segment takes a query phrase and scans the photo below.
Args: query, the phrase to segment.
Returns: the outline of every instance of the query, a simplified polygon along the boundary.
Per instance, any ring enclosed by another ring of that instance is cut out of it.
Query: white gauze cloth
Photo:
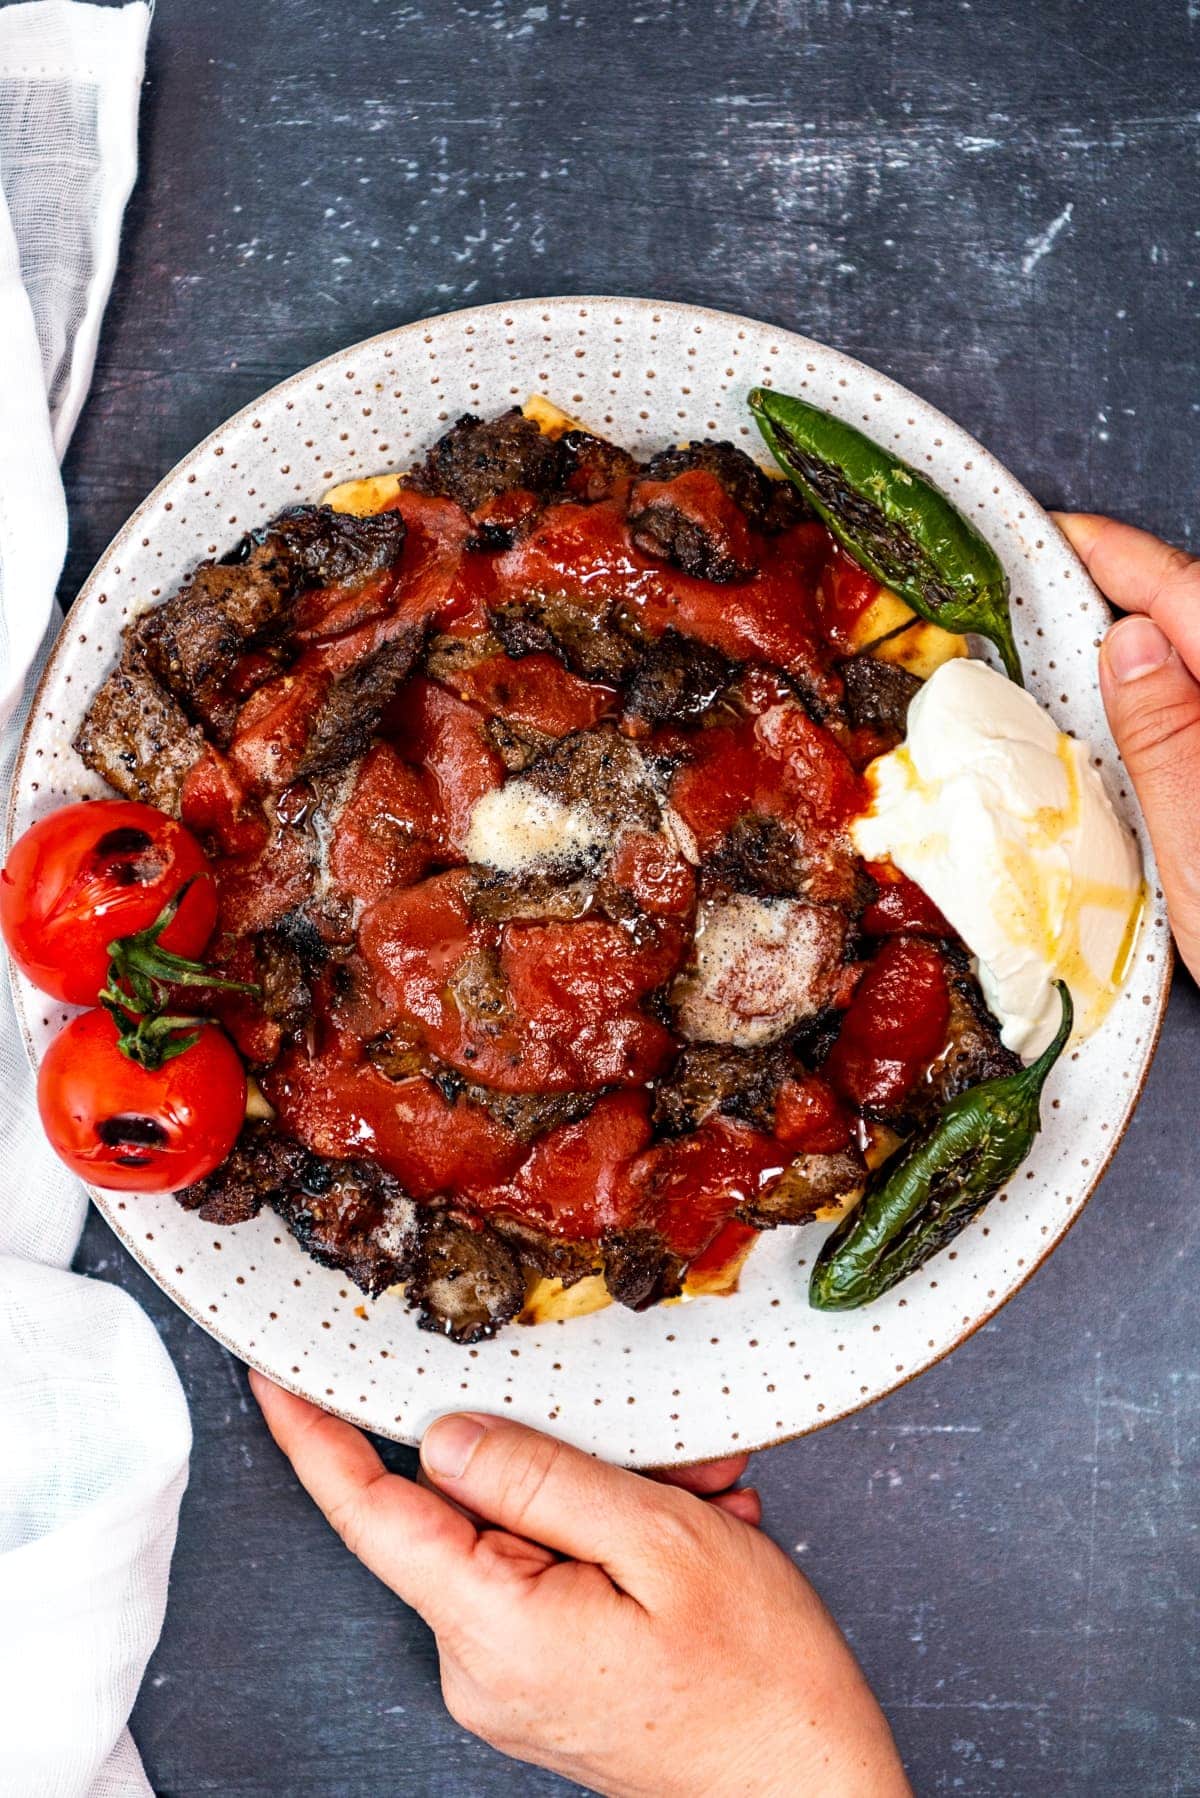
[[[32,1081],[5,979],[0,997],[0,1796],[8,1798],[142,1798],[151,1791],[125,1724],[160,1628],[190,1441],[187,1411],[175,1373],[149,1320],[121,1290],[67,1273],[87,1208],[83,1189],[52,1156],[38,1128]],[[90,384],[98,332],[115,265],[122,214],[135,174],[137,113],[150,11],[144,3],[115,8],[41,0],[0,8],[0,783],[6,795],[29,690],[60,622],[53,599],[66,544],[66,513],[58,466]]]

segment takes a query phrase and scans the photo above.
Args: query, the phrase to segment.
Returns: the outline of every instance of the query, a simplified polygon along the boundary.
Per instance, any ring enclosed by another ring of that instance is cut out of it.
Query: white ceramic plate
[[[805,338],[737,317],[668,302],[579,297],[475,308],[407,326],[355,346],[288,380],[228,422],[184,459],[137,511],[99,562],[71,613],[32,709],[10,799],[9,839],[50,808],[102,789],[69,747],[88,698],[113,661],[122,624],[172,589],[186,571],[289,503],[315,500],[334,481],[410,464],[461,410],[491,414],[539,389],[589,425],[644,455],[674,440],[725,435],[767,460],[743,402],[756,382],[796,392],[860,425],[932,476],[977,523],[1002,556],[1012,581],[1016,632],[1029,684],[1062,725],[1090,741],[1114,796],[1141,839],[1153,896],[1126,989],[1100,1032],[1054,1071],[1042,1137],[1012,1185],[948,1251],[879,1303],[835,1317],[809,1310],[804,1290],[820,1227],[780,1230],[755,1246],[737,1294],[634,1314],[617,1307],[577,1321],[505,1330],[496,1341],[465,1349],[420,1331],[397,1298],[368,1302],[341,1276],[309,1261],[272,1214],[223,1232],[183,1212],[170,1197],[93,1196],[135,1258],[187,1313],[243,1359],[328,1408],[384,1435],[411,1441],[448,1406],[501,1410],[632,1465],[676,1463],[769,1443],[825,1425],[912,1378],[977,1328],[1022,1284],[1077,1217],[1116,1147],[1149,1066],[1169,985],[1170,949],[1142,824],[1108,734],[1095,682],[1095,656],[1107,610],[1062,538],[1030,496],[966,433],[910,393],[855,361]],[[35,1060],[64,1020],[59,1008],[17,979],[17,1004]]]

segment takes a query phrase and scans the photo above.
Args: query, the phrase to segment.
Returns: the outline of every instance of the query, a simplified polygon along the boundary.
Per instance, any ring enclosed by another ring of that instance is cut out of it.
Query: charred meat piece
[[[495,1213],[490,1219],[491,1226],[519,1258],[524,1267],[550,1279],[558,1279],[566,1288],[601,1270],[602,1258],[598,1246],[594,1243],[556,1237],[516,1218]]]
[[[671,1134],[691,1133],[716,1111],[739,1119],[768,1135],[773,1127],[777,1095],[784,1080],[798,1071],[797,1059],[785,1045],[741,1049],[723,1044],[691,1044],[682,1050],[669,1072],[657,1084],[653,1116],[655,1124]]]
[[[319,1263],[345,1272],[370,1297],[407,1278],[425,1216],[394,1179],[373,1163],[356,1160],[330,1160],[314,1154],[268,1125],[251,1125],[244,1131],[227,1162],[205,1181],[178,1194],[179,1202],[209,1223],[233,1224],[255,1216],[264,1203],[270,1203],[308,1254]]]
[[[463,1078],[447,1068],[444,1073],[453,1076],[455,1084],[452,1093],[447,1093],[443,1082],[432,1073],[430,1055],[423,1047],[404,1036],[402,1032],[389,1032],[373,1039],[366,1046],[367,1060],[387,1079],[398,1082],[421,1075],[430,1075],[451,1100],[463,1086]]]
[[[705,887],[714,894],[724,891],[758,894],[769,897],[803,896],[807,889],[807,871],[799,844],[777,819],[763,815],[749,814],[736,821],[705,866]]]
[[[296,1179],[308,1155],[301,1145],[274,1132],[268,1124],[247,1124],[226,1161],[206,1179],[175,1194],[178,1202],[185,1210],[197,1213],[203,1222],[224,1226],[237,1224],[253,1218],[291,1180]]]
[[[780,532],[806,515],[790,483],[771,481],[746,454],[729,442],[706,440],[664,451],[654,457],[629,492],[629,526],[634,543],[646,553],[669,561],[694,577],[722,583],[743,581],[755,573],[756,555],[753,533]]]
[[[221,603],[224,588],[236,585],[239,572],[211,565],[197,570],[182,590],[140,619],[131,634],[149,669],[186,707],[222,747],[228,743],[241,701],[227,686],[228,676],[246,643]],[[283,594],[268,580],[254,581],[280,599]]]
[[[512,1017],[508,986],[501,969],[498,951],[490,946],[481,945],[468,953],[457,966],[447,986],[447,993],[463,1019],[474,1021],[484,1029],[498,1026]]]
[[[515,658],[538,652],[556,654],[571,670],[587,679],[620,686],[635,670],[639,657],[639,646],[608,611],[597,611],[562,596],[539,596],[504,603],[492,610],[492,626],[507,653]]]
[[[735,667],[716,650],[669,629],[656,641],[646,646],[625,695],[626,712],[653,725],[669,724],[692,725],[708,710],[734,677]]]
[[[589,875],[569,866],[549,864],[519,873],[482,874],[468,896],[473,916],[494,921],[522,920],[529,921],[571,921],[584,915],[591,907],[595,894],[595,882]]]
[[[909,704],[922,685],[920,680],[905,669],[863,655],[853,657],[842,663],[840,670],[845,686],[845,707],[850,724],[855,727],[866,727],[894,734],[898,741],[905,734]]]
[[[849,971],[843,961],[849,930],[847,917],[833,908],[780,899],[768,900],[736,895],[720,902],[707,901],[702,905],[697,927],[695,966],[676,981],[672,994],[678,1031],[689,1041],[751,1047],[775,1041],[838,1000]]]
[[[136,650],[127,643],[120,663],[95,695],[73,742],[83,762],[125,798],[146,803],[178,817],[184,780],[206,750],[205,738],[148,670]]]
[[[525,1144],[548,1131],[586,1116],[597,1100],[594,1093],[506,1092],[470,1081],[458,1070],[436,1060],[428,1051],[393,1031],[368,1044],[367,1054],[373,1066],[388,1079],[399,1081],[421,1075],[429,1079],[451,1106],[461,1099],[486,1111],[491,1118]]]
[[[413,668],[424,645],[425,625],[409,625],[335,678],[310,723],[306,746],[299,764],[288,772],[287,785],[295,779],[338,770],[365,753],[383,712]]]
[[[558,440],[562,459],[562,477],[564,489],[571,499],[591,503],[615,496],[639,472],[639,465],[631,454],[614,444],[580,429],[571,429]]]
[[[536,424],[515,407],[487,422],[472,414],[465,414],[430,448],[424,464],[410,476],[408,484],[418,490],[452,499],[469,514],[515,488],[546,496],[561,486],[564,461],[559,442],[544,435]]]
[[[317,1263],[342,1271],[371,1298],[408,1278],[427,1217],[394,1178],[374,1163],[360,1160],[332,1160],[305,1154],[294,1181],[283,1184],[272,1194],[271,1203],[302,1247]]]
[[[580,1120],[592,1110],[597,1098],[596,1093],[537,1093],[504,1092],[467,1082],[461,1088],[463,1097],[484,1109],[494,1120],[526,1144],[546,1132]]]
[[[487,1338],[516,1315],[525,1301],[525,1280],[520,1261],[495,1231],[485,1225],[476,1227],[455,1214],[437,1212],[428,1217],[407,1290],[409,1304],[420,1308],[419,1327],[446,1335],[464,1346]]]
[[[922,1114],[935,1112],[967,1089],[986,1080],[1015,1073],[1021,1066],[1019,1058],[1002,1044],[999,1026],[989,1011],[977,981],[961,951],[947,947],[942,951],[946,959],[950,1005],[947,1046],[914,1094]]]
[[[776,1183],[741,1206],[736,1214],[739,1220],[761,1230],[806,1222],[822,1209],[861,1196],[867,1177],[866,1165],[857,1150],[847,1149],[830,1153],[811,1153],[800,1156],[787,1168]]]
[[[638,748],[611,725],[602,724],[557,740],[530,766],[523,779],[564,806],[583,805],[611,832],[625,826],[656,830],[661,812],[648,765]]]
[[[737,820],[702,868],[703,891],[716,899],[735,892],[771,898],[801,897],[815,904],[836,906],[856,916],[868,901],[872,890],[861,864],[847,841],[819,835],[812,841],[787,829],[779,820],[763,814],[747,814]]]
[[[768,492],[765,508],[757,522],[766,535],[777,535],[800,524],[813,521],[816,515],[797,487],[790,480],[765,476]]]
[[[520,726],[496,713],[485,721],[484,732],[508,772],[522,772],[554,741],[554,737],[526,726]]]
[[[317,972],[332,943],[348,944],[352,939],[357,903],[333,876],[331,853],[344,810],[354,792],[363,764],[356,758],[344,766],[327,771],[289,789],[276,800],[276,815],[290,811],[290,800],[299,795],[304,809],[296,816],[295,829],[304,831],[311,858],[312,888],[307,902],[299,911],[282,919],[276,928],[285,931],[300,950],[309,977]]]
[[[686,1265],[667,1248],[661,1236],[652,1229],[643,1227],[608,1234],[602,1241],[605,1282],[613,1299],[629,1309],[639,1311],[679,1294]]]
[[[735,444],[706,437],[695,444],[679,444],[672,449],[661,449],[644,470],[645,480],[678,480],[678,476],[700,471],[712,477],[757,530],[764,528],[772,500],[772,488],[775,484],[747,454]]]
[[[293,507],[244,540],[224,560],[199,566],[174,596],[138,620],[131,633],[153,673],[222,747],[228,741],[242,697],[230,691],[228,676],[234,663],[245,651],[283,639],[293,622],[294,603],[300,592],[326,586],[352,588],[379,575],[399,559],[405,536],[404,519],[396,512],[360,517],[338,513],[327,507]]]
[[[742,583],[754,575],[757,567],[753,537],[746,516],[712,474],[698,469],[665,482],[643,478],[631,490],[628,518],[631,540],[645,555],[668,561],[693,578],[721,584]]]
[[[324,947],[312,926],[303,921],[320,945],[320,957],[306,955],[296,930],[288,930],[289,919],[283,919],[277,927],[261,933],[254,939],[255,959],[255,979],[259,987],[259,1001],[266,1016],[278,1024],[284,1035],[291,1035],[303,1029],[312,1011],[311,975],[324,957]]]
[[[431,678],[447,685],[457,693],[459,677],[469,673],[481,663],[488,661],[500,651],[501,646],[498,639],[490,632],[480,632],[469,636],[461,636],[448,633],[438,633],[431,637],[423,658],[423,671]]]
[[[307,589],[334,587],[351,589],[379,575],[399,561],[407,530],[401,513],[393,511],[362,515],[339,512],[327,506],[290,507],[247,537],[225,560],[224,566],[259,569],[280,579],[289,598]],[[244,609],[244,601],[231,601],[231,611],[244,637],[260,634],[263,625]]]

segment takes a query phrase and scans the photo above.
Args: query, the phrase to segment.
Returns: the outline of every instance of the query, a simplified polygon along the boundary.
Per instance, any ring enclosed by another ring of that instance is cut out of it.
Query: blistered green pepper
[[[952,632],[980,634],[995,643],[1010,678],[1022,685],[1022,671],[1010,620],[1008,579],[995,550],[930,480],[842,419],[796,398],[757,387],[749,395],[749,406],[773,455],[788,478],[798,487],[839,542],[857,562],[903,598],[919,616]]]
[[[1017,1073],[984,1082],[951,1100],[935,1121],[911,1139],[894,1162],[877,1170],[860,1204],[827,1239],[819,1253],[810,1279],[810,1303],[819,1310],[850,1310],[875,1299],[940,1251],[982,1208],[1024,1160],[1040,1127],[1039,1101],[1046,1078],[1067,1043],[1073,1023],[1073,1006],[1067,987],[1056,981],[1062,1004],[1062,1020],[1053,1040],[1033,1064]]]

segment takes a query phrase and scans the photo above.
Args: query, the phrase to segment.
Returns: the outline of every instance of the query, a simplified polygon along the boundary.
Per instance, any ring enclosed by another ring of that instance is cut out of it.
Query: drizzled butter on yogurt
[[[1004,1043],[1029,1061],[1051,1040],[1060,1012],[1052,981],[1064,979],[1075,1001],[1077,1038],[1096,1030],[1121,987],[1134,946],[1144,898],[1139,852],[1090,762],[1087,747],[1061,732],[1032,696],[978,660],[950,660],[931,676],[910,706],[906,742],[867,769],[872,804],[851,826],[857,849],[868,861],[890,860],[931,898],[974,954],[985,999],[1001,1024]]]

